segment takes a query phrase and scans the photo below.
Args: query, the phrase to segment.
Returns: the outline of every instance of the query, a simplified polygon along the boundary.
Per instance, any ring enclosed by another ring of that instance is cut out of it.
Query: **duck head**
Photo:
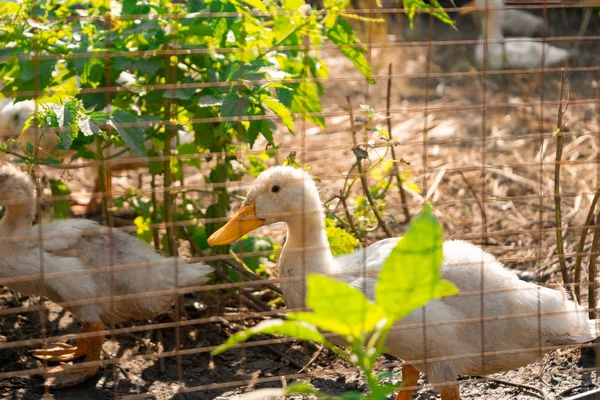
[[[244,202],[228,223],[211,235],[208,241],[209,246],[214,246],[230,244],[258,227],[284,221],[288,225],[309,215],[315,214],[322,218],[322,207],[317,188],[311,176],[303,170],[287,166],[277,166],[269,169],[260,174],[251,187]]]

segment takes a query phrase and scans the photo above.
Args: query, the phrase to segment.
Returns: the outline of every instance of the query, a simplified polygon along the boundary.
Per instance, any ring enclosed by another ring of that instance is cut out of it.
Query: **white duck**
[[[500,24],[502,33],[509,36],[534,37],[542,35],[544,22],[543,18],[526,11],[510,8],[512,9],[503,9],[500,15]],[[475,9],[475,2],[472,1],[463,7],[462,15]],[[498,4],[504,5],[504,0],[498,0]],[[479,17],[476,17],[474,22],[479,23]]]
[[[3,140],[10,138],[15,140],[22,145],[28,142],[33,143],[34,141],[33,132],[30,130],[23,132],[24,124],[36,110],[36,103],[32,100],[28,100],[16,102],[10,99],[5,99],[0,101],[0,139]],[[146,165],[144,160],[136,156],[132,153],[127,152],[119,156],[119,161],[111,164],[111,173],[137,169]],[[50,152],[56,148],[58,144],[58,136],[54,133],[47,133],[40,137],[39,147],[46,152]],[[94,179],[94,187],[92,192],[95,194],[101,192],[101,183],[96,168],[91,168],[90,172]],[[97,198],[92,198],[86,210],[87,214],[93,214],[99,212],[101,204]],[[180,143],[188,143],[194,140],[193,133],[181,131],[178,134]],[[130,74],[122,72],[117,82],[125,86],[130,85]],[[62,154],[68,157],[72,157],[75,153],[74,151],[63,151]],[[47,103],[51,108],[58,105],[53,103]],[[112,148],[111,153],[116,153],[118,149]],[[175,149],[176,143],[174,139],[173,146]],[[150,141],[145,144],[150,147]]]
[[[93,221],[81,219],[70,219],[60,220],[42,225],[42,241],[39,240],[39,226],[32,226],[35,208],[34,186],[28,175],[11,165],[0,166],[0,204],[6,208],[6,213],[0,223],[0,282],[13,290],[29,295],[42,293],[55,302],[82,302],[74,305],[65,306],[83,322],[82,332],[99,332],[96,336],[78,339],[75,347],[59,342],[52,348],[33,351],[36,357],[53,361],[69,361],[85,355],[85,361],[99,361],[104,335],[104,323],[120,323],[125,321],[149,318],[169,310],[177,294],[155,294],[158,292],[199,285],[208,281],[212,268],[204,263],[187,264],[183,259],[167,258],[158,254],[146,243],[121,231],[114,230],[110,232]],[[47,384],[53,388],[73,386],[95,375],[99,369],[99,365],[75,370],[56,367],[51,371],[55,376],[48,379]],[[140,297],[127,298],[119,300],[118,296],[140,294]],[[174,275],[176,263],[178,267],[177,284]],[[45,275],[44,280],[39,280],[42,269]],[[112,295],[117,296],[113,303],[108,298]],[[111,265],[117,269],[111,274]]]
[[[588,342],[596,338],[595,321],[589,321],[585,310],[569,299],[564,291],[553,290],[522,281],[492,256],[474,245],[461,241],[446,241],[443,246],[444,258],[442,276],[456,285],[461,292],[458,296],[432,301],[426,306],[413,312],[395,326],[386,344],[388,353],[406,360],[403,370],[402,386],[415,386],[420,372],[427,374],[432,384],[446,384],[442,391],[442,400],[459,399],[460,395],[456,380],[459,375],[485,375],[513,369],[537,360],[549,347]],[[231,243],[261,225],[284,222],[289,231],[280,258],[280,271],[281,287],[286,305],[293,309],[305,307],[305,277],[311,273],[331,275],[364,291],[373,300],[377,273],[400,238],[382,240],[364,249],[336,258],[332,256],[324,228],[323,209],[317,188],[310,175],[302,170],[289,167],[274,167],[262,173],[253,184],[244,203],[228,223],[208,239],[211,246]],[[397,400],[409,400],[413,391],[400,391]]]
[[[532,37],[541,36],[543,32],[544,21],[542,17],[533,14],[522,10],[514,9],[504,10],[501,27],[503,33],[509,36],[517,36]]]
[[[549,44],[535,41],[528,37],[517,37],[505,39],[502,32],[502,22],[504,18],[503,0],[486,0],[474,0],[471,5],[463,8],[462,13],[477,12],[481,19],[481,30],[480,39],[487,38],[488,43],[478,43],[475,48],[474,56],[478,68],[483,68],[484,58],[484,46],[487,45],[487,69],[494,70],[507,68],[512,69],[531,69],[561,65],[572,55],[568,50],[556,47]]]

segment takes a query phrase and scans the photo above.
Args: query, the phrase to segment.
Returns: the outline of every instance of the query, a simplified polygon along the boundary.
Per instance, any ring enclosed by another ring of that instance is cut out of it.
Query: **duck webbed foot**
[[[34,350],[30,353],[38,359],[45,360],[52,362],[64,362],[71,361],[86,355],[87,349],[83,344],[78,342],[76,346],[72,346],[68,344],[59,342],[57,343],[53,343],[41,349]]]
[[[61,355],[60,347],[64,344],[47,349],[55,352],[45,356],[50,357],[58,357],[71,356],[76,359],[79,353],[81,355],[85,354],[85,366],[63,364],[52,368],[49,368],[45,374],[46,378],[45,385],[53,389],[59,389],[73,387],[82,384],[97,375],[101,367],[99,362],[101,358],[102,345],[104,341],[104,335],[103,333],[96,336],[78,339],[76,346],[70,346],[61,351],[69,351]],[[91,323],[85,323],[82,330],[83,333],[98,332],[104,332],[104,327],[102,321]],[[43,349],[36,352],[48,351]],[[52,359],[46,358],[48,360],[52,361]],[[45,355],[41,354],[42,358]]]
[[[452,385],[452,386],[444,388],[441,393],[441,399],[444,400],[460,400],[460,393],[459,386],[456,384]]]
[[[36,358],[52,362],[68,362],[87,355],[90,345],[91,338],[78,338],[75,346],[59,342],[50,344],[45,348],[33,350],[31,353]],[[94,323],[84,323],[82,327],[81,333],[89,333],[98,330]],[[103,330],[103,325],[101,329]]]
[[[63,365],[48,369],[46,379],[44,385],[52,389],[60,389],[76,387],[95,377],[100,370],[100,366],[70,368],[66,369]]]
[[[401,387],[400,391],[396,394],[396,400],[411,400],[413,395],[414,390],[418,382],[419,375],[419,371],[415,369],[412,365],[404,364],[402,368],[402,378]]]

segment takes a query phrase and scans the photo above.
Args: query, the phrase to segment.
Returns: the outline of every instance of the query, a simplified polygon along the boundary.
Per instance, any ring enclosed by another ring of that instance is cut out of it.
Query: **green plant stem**
[[[561,273],[564,285],[568,286],[570,282],[568,271],[566,265],[564,254],[564,246],[562,234],[562,218],[561,209],[560,186],[560,182],[561,160],[564,142],[563,127],[563,115],[564,113],[562,104],[565,82],[566,84],[566,71],[562,69],[560,90],[559,91],[559,100],[557,120],[557,138],[555,164],[554,179],[554,192],[555,214],[556,237],[557,243],[557,248]]]
[[[369,190],[367,179],[362,166],[362,162],[359,156],[357,151],[354,151],[356,158],[356,165],[359,173],[359,177],[361,181],[364,194],[365,194],[379,224],[382,228],[388,237],[393,237],[393,234],[383,219],[377,207]],[[352,104],[349,95],[347,98],[349,114],[350,114],[351,128],[352,134],[354,138],[357,131],[355,131],[353,111],[352,110]]]
[[[152,231],[155,250],[160,250],[160,240],[158,224],[159,223],[158,218],[158,204],[156,194],[156,181],[155,183],[156,175],[152,173],[151,180],[151,195],[152,211],[151,215],[152,221],[153,226],[151,227]]]
[[[392,155],[392,158],[394,163],[392,168],[393,174],[396,178],[397,184],[401,199],[401,203],[406,222],[410,221],[411,217],[407,202],[406,193],[403,186],[403,179],[398,169],[396,153],[395,152],[392,134],[392,125],[390,107],[391,109],[392,71],[392,62],[388,66],[388,80],[387,85],[386,108],[386,113],[389,138],[389,144]]]
[[[171,159],[171,144],[172,134],[171,129],[165,128],[165,137],[163,153],[165,158],[163,162],[163,175],[164,182],[163,186],[164,214],[164,220],[166,227],[166,231],[168,246],[168,254],[175,256],[178,254],[178,249],[176,245],[175,235],[173,223],[174,219],[173,210],[173,196],[171,190],[172,180],[171,165],[170,167]]]
[[[391,186],[392,180],[393,182],[394,177],[395,176],[391,175],[388,177],[388,181],[386,185],[383,189],[382,192],[377,194],[377,197],[380,198],[384,198],[388,191]]]
[[[104,220],[104,222],[110,226],[109,221],[108,203],[107,184],[107,174],[104,161],[98,164],[98,178],[100,186],[101,194],[101,200],[102,213]],[[102,140],[98,135],[96,140],[97,146],[97,150],[96,155],[99,160],[103,159],[103,153]]]
[[[355,237],[362,242],[362,237],[359,233],[355,225],[354,220],[349,210],[344,194],[341,191],[338,197],[344,209],[344,212],[348,221],[348,225],[349,225]]]

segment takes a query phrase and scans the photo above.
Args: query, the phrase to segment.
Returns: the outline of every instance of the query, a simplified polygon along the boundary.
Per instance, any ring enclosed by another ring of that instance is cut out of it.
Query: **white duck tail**
[[[204,262],[192,263],[189,264],[182,260],[179,266],[179,287],[188,287],[206,283],[209,279],[208,275],[209,275],[214,271],[212,267],[205,263]]]
[[[599,326],[600,320],[594,319],[590,320],[586,309],[578,304],[574,299],[570,299],[565,290],[561,288],[562,299],[555,299],[563,303],[564,312],[549,317],[549,326],[555,322],[557,329],[553,330],[555,334],[549,334],[547,339],[551,344],[562,345],[587,343],[599,337]],[[560,335],[561,330],[565,332],[565,335]]]

